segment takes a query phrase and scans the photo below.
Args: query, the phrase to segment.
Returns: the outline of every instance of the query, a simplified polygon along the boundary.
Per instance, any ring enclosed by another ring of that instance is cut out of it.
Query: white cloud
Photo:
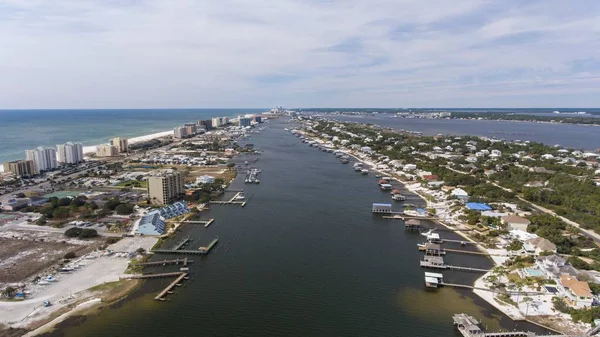
[[[559,1],[507,1],[500,4],[490,1],[404,0],[400,1],[330,0],[280,0],[276,1],[242,0],[199,1],[187,0],[164,1],[0,0],[0,108],[22,108],[215,107],[267,107],[277,104],[289,106],[375,106],[379,107],[428,106],[515,106],[506,102],[517,97],[522,106],[545,106],[544,95],[551,102],[564,106],[598,105],[600,98],[581,100],[581,95],[600,90],[600,7],[590,0],[574,3]]]

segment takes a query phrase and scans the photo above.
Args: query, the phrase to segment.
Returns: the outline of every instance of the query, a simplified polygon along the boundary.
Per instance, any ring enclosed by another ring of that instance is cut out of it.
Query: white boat
[[[361,172],[362,175],[366,175],[370,172],[366,169],[362,169]]]
[[[237,195],[232,199],[235,201],[240,201],[245,200],[245,196],[241,193]]]
[[[400,194],[393,194],[392,199],[395,201],[405,201],[406,199],[406,197],[404,195]]]

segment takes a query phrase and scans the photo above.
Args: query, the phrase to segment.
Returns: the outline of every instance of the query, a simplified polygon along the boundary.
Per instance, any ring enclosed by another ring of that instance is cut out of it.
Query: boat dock
[[[240,207],[244,207],[246,205],[246,201],[234,201],[228,200],[230,201],[209,201],[210,204],[215,204],[230,205],[234,205],[236,204],[242,206]]]
[[[163,290],[153,299],[158,300],[164,301],[167,294],[171,294],[172,293],[172,289],[176,286],[180,286],[181,285],[181,281],[185,279],[189,279],[188,274],[184,272],[180,272],[178,277]]]
[[[421,224],[419,220],[413,219],[409,219],[411,220],[405,221],[405,230],[417,230],[417,231],[421,229]]]
[[[167,260],[140,263],[137,265],[142,266],[163,266],[172,264],[179,265],[179,263],[182,263],[184,267],[186,267],[188,263],[192,263],[195,261],[193,260],[189,260],[186,258],[183,259]]]
[[[164,278],[178,276],[182,273],[180,272],[171,272],[169,273],[148,274],[138,275],[132,275],[121,277],[124,279],[145,279]]]
[[[200,255],[204,255],[208,254],[211,249],[215,246],[218,241],[218,237],[217,237],[208,244],[210,245],[201,247],[200,246],[198,250],[194,250],[170,249],[160,249],[152,250],[153,253],[174,254],[183,254]]]
[[[460,271],[479,272],[487,272],[490,270],[486,269],[474,268],[468,267],[456,266],[445,264],[442,256],[424,256],[424,260],[420,260],[420,266],[426,268],[447,269]]]
[[[520,331],[508,331],[490,332],[486,332],[481,328],[481,324],[473,317],[464,313],[453,315],[453,324],[462,335],[464,337],[532,337],[541,336],[532,332]],[[543,335],[547,337],[577,337],[577,335],[551,334],[553,335]],[[588,332],[585,336],[591,336]]]
[[[191,221],[189,220],[183,221],[183,223],[196,224],[200,224],[204,225],[205,228],[211,225],[214,220],[215,219],[209,219],[207,220],[195,220]]]
[[[475,251],[471,251],[455,249],[450,249],[446,248],[445,251],[448,252],[458,253],[469,254],[480,255],[489,256],[489,254],[484,252]]]
[[[200,247],[199,250],[200,251],[204,254],[208,254],[208,252],[215,246],[218,241],[218,237],[211,241],[211,242],[208,246],[204,247]]]
[[[181,248],[185,245],[190,241],[191,241],[191,238],[188,234],[188,236],[184,238],[180,241],[171,249],[176,250],[177,250]]]

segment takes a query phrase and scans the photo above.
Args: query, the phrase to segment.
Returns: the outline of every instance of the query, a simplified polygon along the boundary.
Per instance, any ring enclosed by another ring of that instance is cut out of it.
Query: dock
[[[189,260],[186,258],[183,259],[167,260],[140,263],[137,265],[142,266],[163,266],[172,264],[179,265],[181,262],[185,268],[186,267],[188,263],[192,263],[195,261],[193,260]]]
[[[526,331],[509,331],[489,332],[485,332],[481,327],[481,323],[479,322],[473,317],[464,313],[453,315],[453,324],[462,335],[464,337],[533,337],[540,336],[535,333]],[[582,335],[551,334],[553,335],[543,335],[547,337],[577,337]],[[585,336],[591,336],[588,332]]]
[[[209,201],[210,204],[214,204],[229,205],[239,205],[242,207],[244,207],[246,205],[246,201]]]
[[[167,294],[171,294],[174,287],[179,286],[181,285],[181,281],[185,279],[188,279],[188,274],[184,272],[180,272],[178,277],[163,290],[153,299],[158,300],[164,301]]]
[[[191,238],[188,234],[188,236],[184,238],[180,241],[171,249],[176,250],[177,250],[181,248],[185,245],[190,241],[191,241]]]
[[[208,252],[215,246],[218,241],[218,237],[211,241],[211,242],[208,246],[204,247],[200,247],[199,250],[200,251],[204,254],[208,254]]]
[[[470,244],[475,245],[477,245],[477,243],[465,240],[456,240],[446,239],[442,239],[443,244],[444,243],[447,242],[460,243],[462,245]]]
[[[484,252],[475,251],[471,251],[454,249],[450,249],[446,248],[445,251],[448,252],[458,253],[469,254],[480,255],[489,256],[489,254]]]
[[[190,224],[199,224],[204,225],[205,228],[209,226],[210,226],[215,219],[209,219],[207,220],[189,220],[183,221],[183,223]]]
[[[489,269],[472,268],[470,267],[456,266],[445,264],[442,256],[429,256],[425,255],[423,260],[420,261],[420,266],[426,268],[445,269],[461,271],[476,272],[484,272],[484,273],[489,271]]]
[[[421,229],[421,224],[419,220],[414,219],[410,219],[410,220],[405,221],[405,230],[417,230],[417,231]]]
[[[130,275],[122,277],[124,279],[147,279],[164,278],[178,276],[182,273],[180,272],[171,272],[169,273],[150,274],[136,275]]]

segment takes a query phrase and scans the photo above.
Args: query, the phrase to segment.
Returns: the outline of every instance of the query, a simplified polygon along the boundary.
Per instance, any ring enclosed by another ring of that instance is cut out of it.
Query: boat
[[[340,163],[341,162],[343,164],[348,164],[349,162],[349,160],[347,159],[341,159]]]
[[[392,199],[395,201],[405,201],[406,199],[406,197],[404,195],[400,194],[393,194]]]
[[[354,171],[359,172],[361,172],[362,168],[360,166],[356,166],[355,164],[354,169]]]
[[[241,193],[240,193],[234,197],[233,200],[236,201],[240,201],[245,200],[245,196]]]
[[[362,175],[367,175],[369,171],[366,169],[362,169],[361,172]]]
[[[383,177],[381,176],[383,175],[378,174],[374,177],[379,178]]]

